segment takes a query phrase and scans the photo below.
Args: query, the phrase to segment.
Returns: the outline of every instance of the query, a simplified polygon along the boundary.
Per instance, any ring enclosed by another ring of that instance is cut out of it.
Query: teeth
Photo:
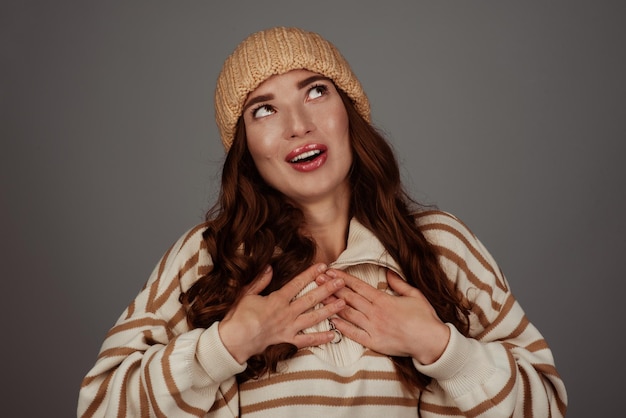
[[[321,154],[321,150],[313,150],[311,151],[305,152],[297,156],[291,160],[290,159],[291,164],[311,157],[317,155]]]

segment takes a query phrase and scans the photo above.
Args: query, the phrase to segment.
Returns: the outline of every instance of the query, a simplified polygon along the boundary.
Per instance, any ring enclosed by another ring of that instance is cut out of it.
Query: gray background
[[[94,362],[105,333],[139,290],[162,254],[185,230],[202,220],[205,211],[215,198],[223,153],[213,121],[212,95],[216,76],[225,57],[248,33],[275,25],[293,25],[316,31],[333,41],[350,61],[372,101],[374,123],[387,133],[401,160],[406,185],[415,198],[458,215],[474,230],[500,263],[524,309],[550,343],[570,397],[570,417],[614,416],[622,390],[615,382],[624,376],[623,299],[626,199],[623,154],[626,131],[626,90],[625,3],[600,1],[502,2],[331,1],[149,2],[3,2],[0,7],[1,205],[3,411],[18,416],[74,416],[79,382]]]

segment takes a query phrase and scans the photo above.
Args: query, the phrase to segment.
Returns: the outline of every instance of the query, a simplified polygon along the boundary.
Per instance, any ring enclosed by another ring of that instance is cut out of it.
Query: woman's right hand
[[[295,300],[295,296],[306,286],[327,270],[327,265],[317,263],[295,277],[280,289],[266,296],[259,295],[271,281],[272,271],[270,266],[249,285],[240,301],[234,306],[220,323],[218,329],[223,343],[233,357],[241,364],[247,361],[251,356],[263,352],[268,346],[283,343],[290,343],[299,348],[321,345],[329,342],[336,336],[332,331],[304,334],[300,332],[323,321],[345,308],[345,302],[340,298],[318,309],[311,309],[346,285],[342,278],[324,277],[324,284]]]

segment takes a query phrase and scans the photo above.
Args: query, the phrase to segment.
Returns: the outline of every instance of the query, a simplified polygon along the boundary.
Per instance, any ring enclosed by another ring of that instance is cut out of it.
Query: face
[[[349,191],[348,175],[352,162],[352,153],[350,145],[348,117],[341,98],[330,80],[316,73],[305,70],[294,70],[287,73],[270,77],[248,96],[243,112],[248,147],[258,170],[267,183],[301,205],[309,204],[325,199],[345,199]]]

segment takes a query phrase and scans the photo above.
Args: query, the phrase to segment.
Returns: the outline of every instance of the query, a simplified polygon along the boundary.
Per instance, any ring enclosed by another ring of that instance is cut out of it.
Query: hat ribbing
[[[232,144],[238,119],[241,115],[244,103],[249,94],[270,76],[281,74],[297,69],[304,69],[318,73],[330,79],[352,99],[356,109],[363,118],[370,122],[370,105],[362,87],[346,60],[332,44],[317,34],[296,28],[276,27],[252,34],[237,46],[235,50],[226,60],[218,78],[215,94],[215,108],[216,120],[224,147],[228,150]]]

